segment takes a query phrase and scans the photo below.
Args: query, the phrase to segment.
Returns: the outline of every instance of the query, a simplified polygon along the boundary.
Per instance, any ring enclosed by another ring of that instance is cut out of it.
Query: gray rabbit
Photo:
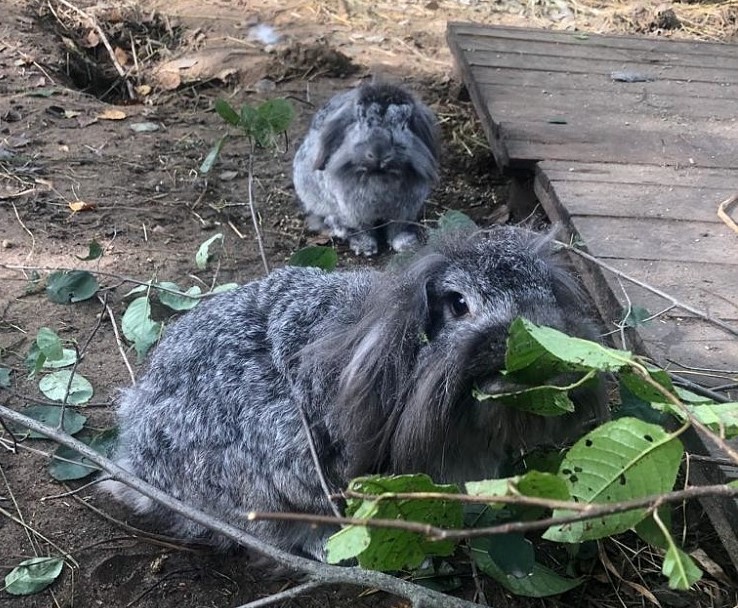
[[[311,231],[325,231],[338,238],[347,239],[352,250],[357,254],[372,255],[378,252],[378,235],[383,233],[394,251],[404,251],[415,245],[417,238],[415,226],[438,175],[438,139],[436,119],[431,110],[402,88],[385,84],[367,85],[336,95],[315,114],[305,139],[296,153],[293,165],[295,189]]]
[[[426,472],[439,482],[455,482],[494,477],[507,456],[537,445],[564,441],[606,415],[606,407],[600,389],[593,387],[576,395],[577,411],[561,417],[545,418],[473,399],[472,388],[504,389],[501,373],[509,324],[518,316],[587,338],[594,336],[574,280],[553,257],[548,237],[521,228],[501,227],[486,231],[464,232],[438,239],[386,272],[367,269],[328,273],[315,269],[287,267],[201,304],[170,326],[137,386],[122,391],[118,412],[120,427],[116,461],[124,468],[178,498],[291,551],[322,559],[324,539],[335,530],[285,522],[250,522],[244,517],[249,510],[329,513],[329,505],[319,482],[300,415],[301,407],[310,422],[316,450],[331,490],[339,493],[352,477],[374,473]],[[225,547],[226,539],[210,537],[204,529],[117,482],[106,482],[107,489],[138,512],[155,515],[170,531],[190,537],[205,536]]]

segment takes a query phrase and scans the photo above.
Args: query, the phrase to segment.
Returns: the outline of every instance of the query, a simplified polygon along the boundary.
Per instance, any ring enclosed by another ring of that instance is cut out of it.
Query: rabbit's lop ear
[[[347,130],[354,121],[354,113],[350,107],[344,109],[338,114],[324,124],[320,137],[317,154],[314,163],[314,170],[322,171],[326,168],[327,164],[333,155],[341,146],[345,138]]]
[[[349,327],[338,337],[333,335],[310,353],[314,365],[341,370],[335,404],[336,423],[350,451],[350,476],[391,469],[394,463],[390,461],[392,443],[406,400],[402,387],[407,387],[413,375],[418,353],[427,341],[426,334],[430,321],[428,285],[439,270],[447,264],[446,258],[439,254],[427,254],[419,258],[399,274],[389,273],[380,281],[368,297],[359,322]]]
[[[421,104],[415,103],[413,109],[413,111],[410,117],[409,124],[410,129],[416,136],[427,148],[434,158],[437,159],[438,155],[439,142],[438,129],[435,116],[429,109]]]

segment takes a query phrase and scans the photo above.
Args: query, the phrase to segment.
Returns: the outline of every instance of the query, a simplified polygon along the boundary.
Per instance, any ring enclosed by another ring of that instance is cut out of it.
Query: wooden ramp
[[[717,216],[719,204],[738,193],[738,46],[730,45],[459,24],[448,25],[448,42],[484,127],[499,167],[523,182],[532,176],[532,190],[551,220],[561,222],[586,251],[616,269],[723,323],[722,327],[680,308],[669,308],[672,302],[579,258],[577,265],[603,317],[613,330],[632,307],[642,307],[659,316],[631,333],[638,347],[668,368],[691,380],[716,387],[738,382],[738,235]],[[728,524],[738,520],[734,506],[731,513],[712,509],[713,522],[723,527],[723,540],[738,568],[738,543]]]
[[[497,161],[504,172],[533,172],[535,193],[551,220],[560,221],[580,237],[587,251],[618,269],[736,328],[732,333],[675,308],[638,329],[649,353],[667,367],[724,369],[726,378],[690,377],[721,386],[738,376],[738,236],[716,215],[720,203],[738,192],[738,46],[461,24],[449,24],[448,41],[484,126]],[[618,323],[629,305],[643,307],[655,314],[670,306],[669,301],[588,264],[585,276],[605,320]]]

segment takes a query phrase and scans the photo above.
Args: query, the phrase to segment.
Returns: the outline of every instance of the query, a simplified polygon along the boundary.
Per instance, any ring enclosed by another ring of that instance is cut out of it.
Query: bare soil
[[[182,287],[251,280],[264,272],[247,202],[248,146],[243,139],[231,138],[212,172],[206,177],[197,170],[212,144],[228,130],[213,108],[214,100],[224,96],[235,106],[280,96],[290,98],[297,112],[284,152],[253,154],[254,197],[270,266],[281,266],[296,249],[312,243],[332,244],[339,253],[339,267],[384,261],[357,260],[345,246],[306,232],[296,206],[291,179],[291,157],[315,108],[336,92],[376,74],[414,89],[440,116],[445,144],[442,178],[429,203],[425,220],[431,222],[446,209],[461,209],[483,226],[508,221],[506,181],[497,171],[465,93],[456,78],[444,38],[447,19],[729,40],[736,36],[736,3],[631,6],[625,3],[427,1],[364,2],[360,0],[313,2],[158,0],[137,5],[121,0],[101,4],[92,2],[2,0],[0,24],[0,358],[13,371],[11,389],[0,392],[1,402],[19,410],[41,399],[36,380],[27,379],[23,361],[40,327],[46,326],[86,347],[78,370],[92,382],[96,394],[84,413],[94,429],[112,426],[114,391],[130,382],[111,324],[96,299],[69,306],[50,303],[43,290],[43,279],[50,269],[74,267],[102,272],[100,280],[118,323],[125,308],[126,277],[175,281]],[[89,488],[74,496],[54,497],[66,490],[46,470],[52,443],[35,440],[23,444],[38,451],[0,449],[0,571],[3,575],[23,559],[50,552],[49,542],[31,543],[24,527],[9,518],[10,513],[72,555],[80,567],[66,569],[49,591],[19,599],[0,591],[0,606],[98,606],[123,607],[236,606],[284,588],[286,579],[275,580],[242,555],[219,555],[151,544],[89,507],[125,522],[127,514]],[[491,606],[612,606],[648,603],[638,572],[655,572],[655,565],[608,545],[616,573],[597,565],[594,582],[561,598],[535,602],[510,596],[490,583],[487,596]],[[651,590],[665,606],[734,606],[727,585],[708,576],[696,595],[670,594],[658,575]],[[355,589],[326,588],[284,606],[402,605],[383,594],[361,594]],[[193,262],[199,244],[220,231],[226,237],[217,264],[201,272]],[[258,22],[272,26],[282,37],[271,47],[249,35]],[[102,28],[126,80],[120,78],[98,31],[74,6],[88,12]],[[92,240],[100,242],[105,253],[98,261],[80,261]],[[154,131],[136,131],[142,123],[156,126]],[[475,586],[469,583],[465,594],[472,598]],[[132,349],[126,355],[138,367]]]

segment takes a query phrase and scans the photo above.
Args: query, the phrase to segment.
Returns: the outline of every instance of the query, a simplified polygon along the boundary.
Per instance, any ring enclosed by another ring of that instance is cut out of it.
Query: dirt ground
[[[10,390],[0,391],[0,402],[19,409],[41,398],[36,381],[27,381],[23,361],[40,327],[47,326],[86,347],[78,371],[91,380],[96,394],[84,412],[94,429],[112,426],[114,390],[131,382],[110,322],[96,298],[69,307],[52,303],[32,279],[54,268],[85,268],[106,273],[99,278],[119,324],[125,307],[126,277],[175,281],[182,287],[247,281],[264,273],[247,203],[247,148],[244,140],[231,139],[208,177],[197,170],[211,146],[227,129],[211,106],[223,96],[236,106],[279,96],[290,98],[297,113],[284,151],[254,155],[254,195],[271,267],[282,265],[293,251],[309,243],[331,243],[306,232],[295,204],[290,160],[315,108],[333,94],[375,74],[406,85],[431,105],[441,120],[444,143],[441,179],[429,202],[425,218],[430,222],[446,209],[461,209],[483,226],[508,221],[506,180],[497,172],[463,88],[456,79],[444,36],[446,21],[455,20],[727,40],[736,39],[738,8],[735,3],[636,5],[614,2],[431,0],[364,1],[174,0],[133,3],[0,0],[0,354],[3,366],[13,369]],[[80,568],[66,568],[50,591],[19,599],[0,591],[0,606],[156,607],[237,606],[283,588],[285,580],[270,581],[243,556],[187,552],[143,542],[135,533],[89,509],[88,505],[123,521],[127,514],[88,488],[75,497],[54,498],[65,489],[48,475],[45,453],[54,449],[47,441],[26,441],[37,452],[0,450],[0,575],[36,551],[22,527],[7,517],[9,512],[74,556]],[[638,587],[639,570],[654,569],[609,548],[625,583],[601,567],[593,582],[561,598],[534,602],[510,596],[491,584],[487,596],[491,606],[592,606],[647,605],[649,599]],[[400,606],[396,600],[377,593],[359,596],[358,590],[326,588],[284,606]],[[664,606],[734,606],[726,586],[707,576],[697,595],[676,597],[657,579],[653,593]],[[199,244],[220,231],[225,243],[218,264],[201,272],[193,261]],[[103,29],[130,88],[118,76],[98,31],[74,7],[88,12]],[[282,39],[270,46],[252,36],[254,25],[270,24]],[[93,238],[102,245],[105,254],[96,261],[80,262]],[[341,268],[360,263],[343,244],[335,243]],[[41,540],[37,549],[44,555],[50,546]]]

